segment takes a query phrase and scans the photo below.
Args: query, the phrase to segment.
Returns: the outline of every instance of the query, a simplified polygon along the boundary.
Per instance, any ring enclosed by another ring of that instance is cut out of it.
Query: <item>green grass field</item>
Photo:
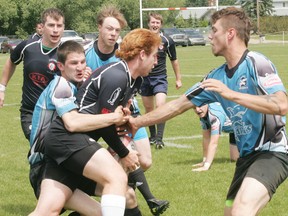
[[[153,165],[146,173],[147,178],[152,191],[157,198],[170,200],[170,207],[163,215],[170,216],[214,216],[223,215],[223,209],[226,193],[234,171],[235,164],[229,161],[228,136],[222,136],[211,171],[200,173],[191,172],[192,165],[202,159],[201,132],[199,121],[195,114],[191,110],[167,122],[165,132],[165,138],[166,148],[162,150],[156,150],[152,147]],[[0,216],[15,216],[26,215],[34,209],[36,201],[28,179],[28,163],[26,158],[28,150],[28,142],[24,137],[20,126],[19,109],[21,97],[22,75],[22,65],[19,65],[7,88],[6,93],[5,105],[0,111]],[[168,101],[184,93],[191,86],[212,69],[225,61],[222,57],[215,58],[211,53],[209,45],[205,47],[177,47],[178,56],[182,74],[183,87],[179,90],[175,90],[175,79],[169,62],[167,62],[169,69],[169,88]],[[287,74],[288,66],[288,58],[287,45],[277,44],[259,44],[250,46],[249,48],[263,53],[274,62],[286,87],[288,86],[288,78]],[[287,181],[278,188],[272,200],[260,215],[267,216],[286,216],[288,209],[287,204],[288,186]],[[143,198],[137,191],[139,203],[143,216],[151,215]],[[1,72],[8,55],[7,54],[0,54],[0,68]]]

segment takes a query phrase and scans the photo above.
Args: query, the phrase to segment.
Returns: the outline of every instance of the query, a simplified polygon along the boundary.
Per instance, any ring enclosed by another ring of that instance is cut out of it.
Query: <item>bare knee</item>
[[[151,167],[152,163],[152,158],[145,158],[141,160],[140,158],[140,163],[141,167],[145,172],[147,170]]]
[[[138,203],[137,205],[137,200],[136,195],[134,189],[133,189],[130,187],[128,187],[127,191],[125,197],[126,195],[126,208],[131,209],[137,207]]]

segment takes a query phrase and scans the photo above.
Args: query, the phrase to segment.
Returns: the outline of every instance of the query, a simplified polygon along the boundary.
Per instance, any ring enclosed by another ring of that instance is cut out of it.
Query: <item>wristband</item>
[[[2,84],[0,84],[0,90],[1,92],[5,92],[6,88],[6,86]]]
[[[205,162],[203,167],[207,168],[211,168],[210,167],[211,164],[209,162]]]

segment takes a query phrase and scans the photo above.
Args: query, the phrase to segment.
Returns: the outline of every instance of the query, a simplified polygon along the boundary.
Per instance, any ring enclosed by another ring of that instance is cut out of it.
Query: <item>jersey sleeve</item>
[[[27,40],[23,41],[19,44],[18,44],[10,55],[10,58],[13,63],[17,65],[23,60],[23,51],[27,43]]]
[[[262,54],[254,52],[249,52],[248,55],[250,58],[251,67],[250,70],[251,74],[253,71],[254,73],[250,75],[252,76],[254,80],[262,91],[262,94],[272,94],[278,91],[282,91],[286,93],[286,90],[278,74],[277,70],[272,62]]]
[[[55,89],[55,90],[52,94],[52,102],[55,106],[57,112],[60,117],[64,114],[74,109],[78,108],[78,107],[75,102],[76,100],[76,98],[74,96],[76,89],[76,87],[71,85],[72,84],[68,83],[66,79],[62,77],[60,77],[59,81],[56,86]]]
[[[176,46],[175,43],[172,38],[168,37],[169,42],[169,46],[167,48],[167,53],[170,60],[171,61],[177,60]]]

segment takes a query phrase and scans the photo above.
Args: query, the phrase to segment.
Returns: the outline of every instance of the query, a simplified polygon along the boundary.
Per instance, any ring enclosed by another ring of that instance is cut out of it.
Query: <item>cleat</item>
[[[157,140],[156,145],[155,144],[156,149],[160,149],[164,148],[165,145],[163,141],[161,140]]]
[[[169,201],[165,200],[160,200],[153,198],[155,199],[151,199],[147,201],[147,203],[149,207],[152,214],[152,215],[157,216],[158,216],[164,212],[169,206]]]
[[[72,212],[67,216],[79,216],[81,215],[77,212]]]
[[[152,137],[149,138],[150,145],[153,145],[157,143],[156,138]]]

